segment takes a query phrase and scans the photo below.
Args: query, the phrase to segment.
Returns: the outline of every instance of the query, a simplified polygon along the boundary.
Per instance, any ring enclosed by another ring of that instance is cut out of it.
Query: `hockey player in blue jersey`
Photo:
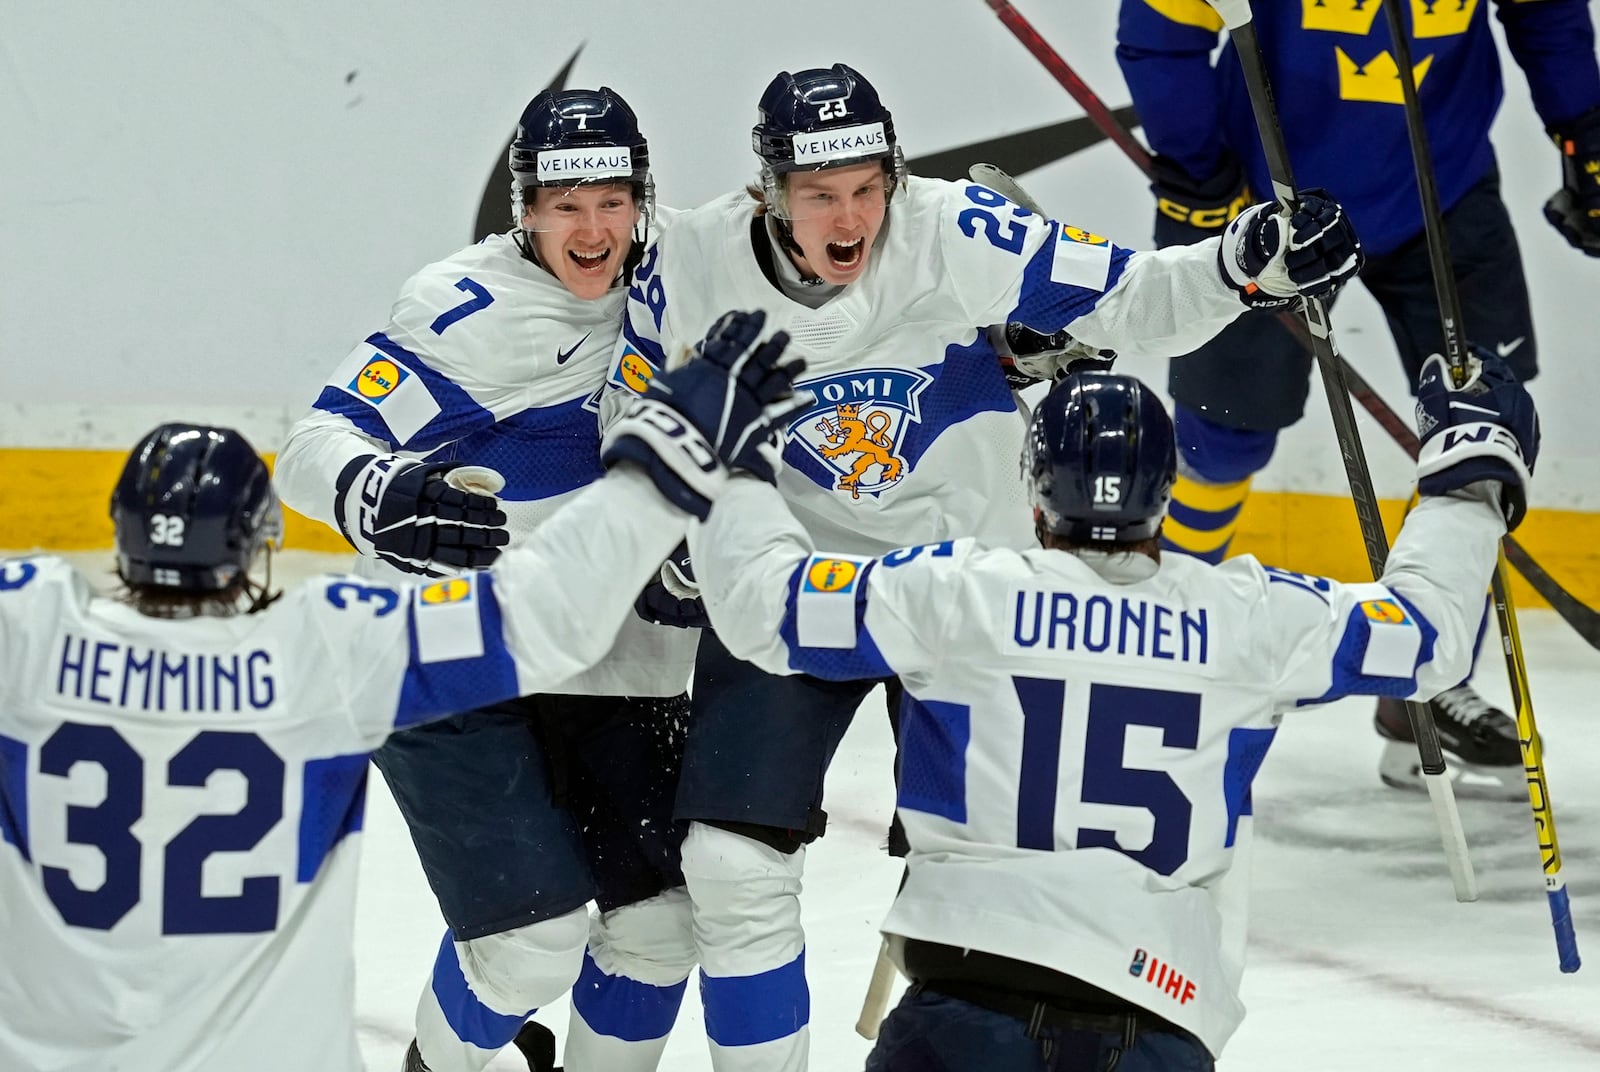
[[[1293,88],[1278,101],[1295,175],[1303,182],[1336,190],[1360,233],[1368,258],[1360,278],[1383,309],[1410,383],[1415,383],[1423,357],[1444,345],[1388,22],[1377,1],[1255,4],[1254,23],[1273,84]],[[1436,170],[1448,244],[1464,309],[1466,338],[1497,351],[1524,381],[1538,372],[1536,338],[1518,245],[1505,204],[1489,132],[1503,94],[1499,52],[1489,25],[1489,0],[1408,6],[1416,79]],[[1122,0],[1117,56],[1155,158],[1155,241],[1161,246],[1201,241],[1220,233],[1254,193],[1271,189],[1246,86],[1231,41],[1213,58],[1222,21],[1204,0]],[[1307,397],[1311,357],[1272,315],[1247,315],[1201,348],[1171,365],[1169,385],[1176,407],[1180,470],[1165,546],[1218,562],[1226,554],[1253,475],[1269,462],[1280,430],[1299,420]],[[1494,0],[1510,51],[1527,77],[1535,109],[1558,144],[1562,184],[1545,213],[1572,245],[1600,257],[1600,79],[1588,0]],[[1436,698],[1440,734],[1456,771],[1469,773],[1459,790],[1521,799],[1525,793],[1514,720],[1459,681]],[[1380,699],[1376,726],[1387,741],[1379,771],[1388,784],[1421,787],[1408,721],[1399,703]]]
[[[0,1069],[144,1072],[358,1072],[363,1067],[355,1036],[352,918],[368,754],[394,732],[515,696],[550,693],[607,654],[646,580],[727,485],[722,462],[767,434],[794,370],[780,366],[781,341],[752,353],[761,317],[730,316],[704,344],[703,359],[673,374],[610,429],[602,451],[609,470],[484,570],[425,583],[331,574],[280,593],[250,575],[262,551],[276,543],[282,517],[264,463],[237,432],[191,424],[162,425],[132,451],[111,498],[122,599],[99,598],[64,560],[42,555],[0,562],[0,905]],[[554,998],[578,975],[585,928],[527,928],[555,969],[545,997]],[[442,488],[437,502],[465,526],[503,526],[506,518],[492,498]],[[564,882],[562,857],[530,831],[520,850],[533,857],[534,874]],[[460,977],[438,996],[453,1014],[485,1017]],[[419,523],[422,510],[390,522]]]
[[[596,402],[620,325],[627,270],[637,261],[656,215],[647,144],[632,110],[618,93],[605,89],[543,91],[523,111],[510,152],[514,227],[422,269],[404,286],[386,327],[363,341],[332,374],[310,414],[293,427],[276,474],[287,504],[342,531],[361,554],[356,571],[385,578],[448,574],[489,564],[507,539],[514,549],[566,500],[601,474]],[[394,736],[375,757],[403,813],[449,929],[419,1003],[412,1071],[472,1072],[517,1035],[525,1012],[565,993],[573,981],[572,950],[590,938],[568,1033],[567,1067],[574,1072],[654,1069],[695,961],[672,808],[697,633],[636,619],[625,622],[610,655],[545,695],[520,697]],[[494,493],[508,521],[495,530],[447,525],[451,485]],[[441,524],[398,523],[419,508]],[[586,904],[599,906],[591,928]]]
[[[1421,504],[1407,517],[1379,582],[1353,584],[1265,567],[1246,554],[1217,565],[1161,551],[1159,537],[1177,471],[1172,422],[1158,398],[1136,378],[1073,371],[1037,405],[1021,460],[1038,543],[1024,552],[953,538],[872,555],[821,546],[764,470],[738,476],[707,522],[691,531],[691,550],[710,620],[730,652],[774,673],[842,683],[898,676],[904,687],[898,808],[909,838],[908,875],[883,926],[893,957],[913,984],[883,1025],[868,1072],[1198,1072],[1209,1069],[1240,1022],[1247,872],[1229,873],[1251,835],[1251,783],[1284,714],[1354,694],[1426,697],[1466,672],[1500,538],[1522,518],[1539,435],[1532,401],[1501,359],[1486,352],[1458,388],[1439,357],[1426,363],[1419,390]]]
[[[1065,328],[1079,348],[1166,354],[1200,345],[1253,303],[1335,291],[1360,263],[1359,246],[1336,203],[1313,195],[1292,221],[1270,205],[1252,209],[1230,234],[1206,246],[1136,254],[1090,232],[1031,213],[982,185],[907,176],[892,115],[866,77],[843,64],[777,75],[761,95],[753,141],[761,166],[759,182],[682,214],[646,253],[633,279],[607,406],[645,385],[725,307],[763,308],[807,362],[812,405],[782,429],[784,467],[777,479],[782,496],[819,544],[859,554],[881,554],[914,539],[976,536],[993,545],[1023,548],[1032,538],[1013,464],[1026,427],[990,337],[1010,322],[1048,337]],[[809,998],[798,896],[806,845],[825,831],[824,774],[855,710],[874,683],[775,676],[730,654],[731,638],[706,634],[701,641],[676,817],[690,822],[682,862],[691,897],[712,1063],[721,1072],[806,1068]]]

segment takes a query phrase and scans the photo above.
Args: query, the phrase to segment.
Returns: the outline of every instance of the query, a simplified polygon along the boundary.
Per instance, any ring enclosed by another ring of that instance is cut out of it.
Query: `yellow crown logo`
[[[1302,0],[1303,6],[1302,27],[1307,30],[1344,33],[1363,36],[1369,33],[1380,8],[1380,0]]]
[[[836,409],[838,417],[843,418],[858,418],[860,413],[860,403],[847,403],[841,402],[836,405]]]
[[[1403,91],[1398,75],[1398,65],[1388,50],[1381,52],[1363,66],[1359,65],[1341,48],[1336,48],[1341,99],[1403,105]],[[1428,55],[1413,66],[1414,81],[1419,91],[1434,58]]]
[[[1480,0],[1411,0],[1413,36],[1418,39],[1433,38],[1459,35],[1466,33]]]

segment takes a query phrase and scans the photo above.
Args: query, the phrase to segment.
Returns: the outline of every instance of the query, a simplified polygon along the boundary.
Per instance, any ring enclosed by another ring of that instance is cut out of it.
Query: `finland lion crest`
[[[909,470],[902,450],[908,426],[921,421],[918,397],[933,380],[928,374],[916,369],[869,368],[846,372],[797,383],[797,387],[811,391],[817,401],[788,426],[789,439],[822,463],[835,491],[847,492],[855,502],[865,495],[875,496],[898,484]]]

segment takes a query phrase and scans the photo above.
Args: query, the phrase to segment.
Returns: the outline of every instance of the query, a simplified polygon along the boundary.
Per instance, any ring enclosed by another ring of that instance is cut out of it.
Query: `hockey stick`
[[[1498,560],[1492,582],[1493,599],[1502,636],[1508,675],[1517,711],[1517,722],[1529,796],[1538,838],[1560,969],[1564,973],[1576,972],[1581,965],[1561,863],[1561,856],[1551,807],[1516,616],[1505,574],[1506,564],[1503,554]],[[1408,133],[1422,207],[1430,263],[1440,311],[1446,358],[1458,383],[1465,377],[1468,352],[1462,332],[1463,310],[1450,259],[1433,165],[1415,82],[1409,40],[1397,3],[1384,4],[1401,85]]]
[[[877,1040],[879,1027],[886,1014],[891,988],[897,971],[888,954],[888,944],[886,938],[880,945],[870,980],[855,1027],[856,1034],[867,1040]]]
[[[1325,303],[1320,298],[1303,298],[1299,307],[1311,336],[1312,351],[1320,368],[1352,497],[1374,577],[1381,577],[1389,549],[1349,396]],[[1223,18],[1238,53],[1275,193],[1280,203],[1291,211],[1298,205],[1291,165],[1263,57],[1253,24],[1249,0],[1206,0]],[[1476,882],[1436,726],[1427,705],[1410,700],[1404,705],[1420,755],[1420,764],[1433,806],[1458,901],[1476,900]]]
[[[1100,131],[1119,146],[1148,177],[1151,172],[1150,155],[1105,103],[1007,0],[985,0],[1001,20],[1071,96]],[[1507,558],[1537,593],[1590,645],[1600,650],[1600,613],[1583,603],[1540,566],[1525,549],[1508,534],[1502,545]],[[1359,373],[1339,354],[1343,372],[1352,396],[1396,441],[1415,461],[1420,446],[1408,423],[1394,411]],[[1313,351],[1310,336],[1302,319],[1285,311],[1277,317],[1304,350]]]

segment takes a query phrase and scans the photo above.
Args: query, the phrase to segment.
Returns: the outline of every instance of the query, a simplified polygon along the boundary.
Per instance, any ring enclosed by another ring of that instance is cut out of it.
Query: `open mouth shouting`
[[[569,261],[581,272],[586,276],[604,276],[612,250],[607,247],[599,250],[589,251],[574,249],[569,249],[567,253]]]
[[[827,255],[831,265],[836,271],[847,273],[855,270],[862,262],[865,245],[865,236],[846,242],[829,242],[826,246]]]

